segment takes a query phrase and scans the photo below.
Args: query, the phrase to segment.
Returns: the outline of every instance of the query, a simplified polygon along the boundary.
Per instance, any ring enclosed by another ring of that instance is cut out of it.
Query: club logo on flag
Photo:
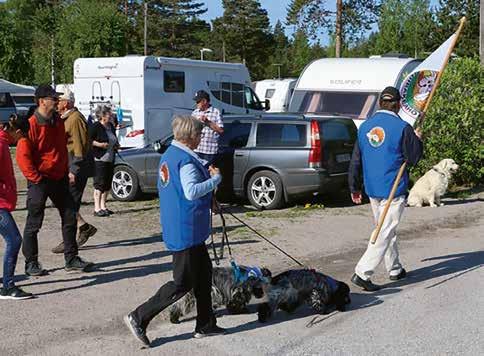
[[[168,166],[166,162],[164,162],[160,165],[159,172],[159,176],[160,184],[162,187],[166,187],[169,183],[170,177],[169,170]]]
[[[402,102],[402,110],[413,117],[417,117],[423,110],[426,102],[431,92],[436,80],[438,72],[431,70],[423,70],[421,71],[415,72],[408,76],[402,84],[401,90]]]
[[[366,135],[368,139],[371,146],[376,148],[382,145],[385,139],[385,132],[383,128],[377,126],[377,127],[372,128]]]

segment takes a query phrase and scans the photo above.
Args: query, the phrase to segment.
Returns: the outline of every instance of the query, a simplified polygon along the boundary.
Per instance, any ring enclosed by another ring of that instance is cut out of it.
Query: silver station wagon
[[[224,133],[221,137],[219,158],[216,164],[220,168],[223,179],[217,192],[219,200],[226,201],[235,198],[246,198],[257,209],[273,209],[281,207],[297,197],[334,191],[346,186],[349,163],[357,132],[356,126],[350,118],[342,117],[329,117],[292,114],[268,114],[258,115],[224,115]],[[172,141],[172,135],[145,147],[121,151],[115,162],[115,171],[112,184],[112,195],[119,200],[134,200],[140,192],[148,193],[156,192],[157,175],[160,157]]]

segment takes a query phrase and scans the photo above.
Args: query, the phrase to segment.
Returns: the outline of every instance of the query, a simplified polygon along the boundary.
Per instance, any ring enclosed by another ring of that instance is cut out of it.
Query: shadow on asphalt
[[[484,251],[476,251],[470,252],[425,258],[420,262],[435,261],[440,261],[438,263],[407,272],[407,279],[386,284],[385,287],[399,287],[427,281],[433,279],[453,274],[451,277],[439,282],[426,287],[426,289],[440,285],[450,280],[458,277],[466,273],[481,267],[484,266]]]

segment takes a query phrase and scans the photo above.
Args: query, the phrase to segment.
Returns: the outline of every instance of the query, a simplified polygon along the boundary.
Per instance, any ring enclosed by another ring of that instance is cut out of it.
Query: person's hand
[[[210,174],[211,178],[212,177],[216,175],[220,174],[220,172],[219,168],[216,167],[212,165],[211,164],[208,168],[208,170]]]
[[[99,147],[106,149],[109,147],[109,143],[100,143]]]
[[[70,185],[74,185],[75,183],[75,175],[73,173],[69,172],[68,175],[69,183]]]
[[[357,204],[361,204],[362,202],[362,196],[361,191],[356,191],[358,192],[352,192],[351,194],[351,198],[353,202],[353,203]]]
[[[204,122],[202,123],[207,123],[209,121],[207,116],[204,115],[200,117],[200,121]]]
[[[416,127],[418,128],[414,129],[414,132],[417,137],[421,140],[422,138],[422,131],[420,127]]]

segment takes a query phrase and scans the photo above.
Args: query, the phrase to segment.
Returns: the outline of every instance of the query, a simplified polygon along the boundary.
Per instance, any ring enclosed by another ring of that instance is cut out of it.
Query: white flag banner
[[[401,96],[401,108],[399,114],[403,119],[413,124],[423,110],[434,86],[438,75],[442,68],[447,55],[457,34],[453,34],[436,50],[432,53],[403,80],[400,90]]]

